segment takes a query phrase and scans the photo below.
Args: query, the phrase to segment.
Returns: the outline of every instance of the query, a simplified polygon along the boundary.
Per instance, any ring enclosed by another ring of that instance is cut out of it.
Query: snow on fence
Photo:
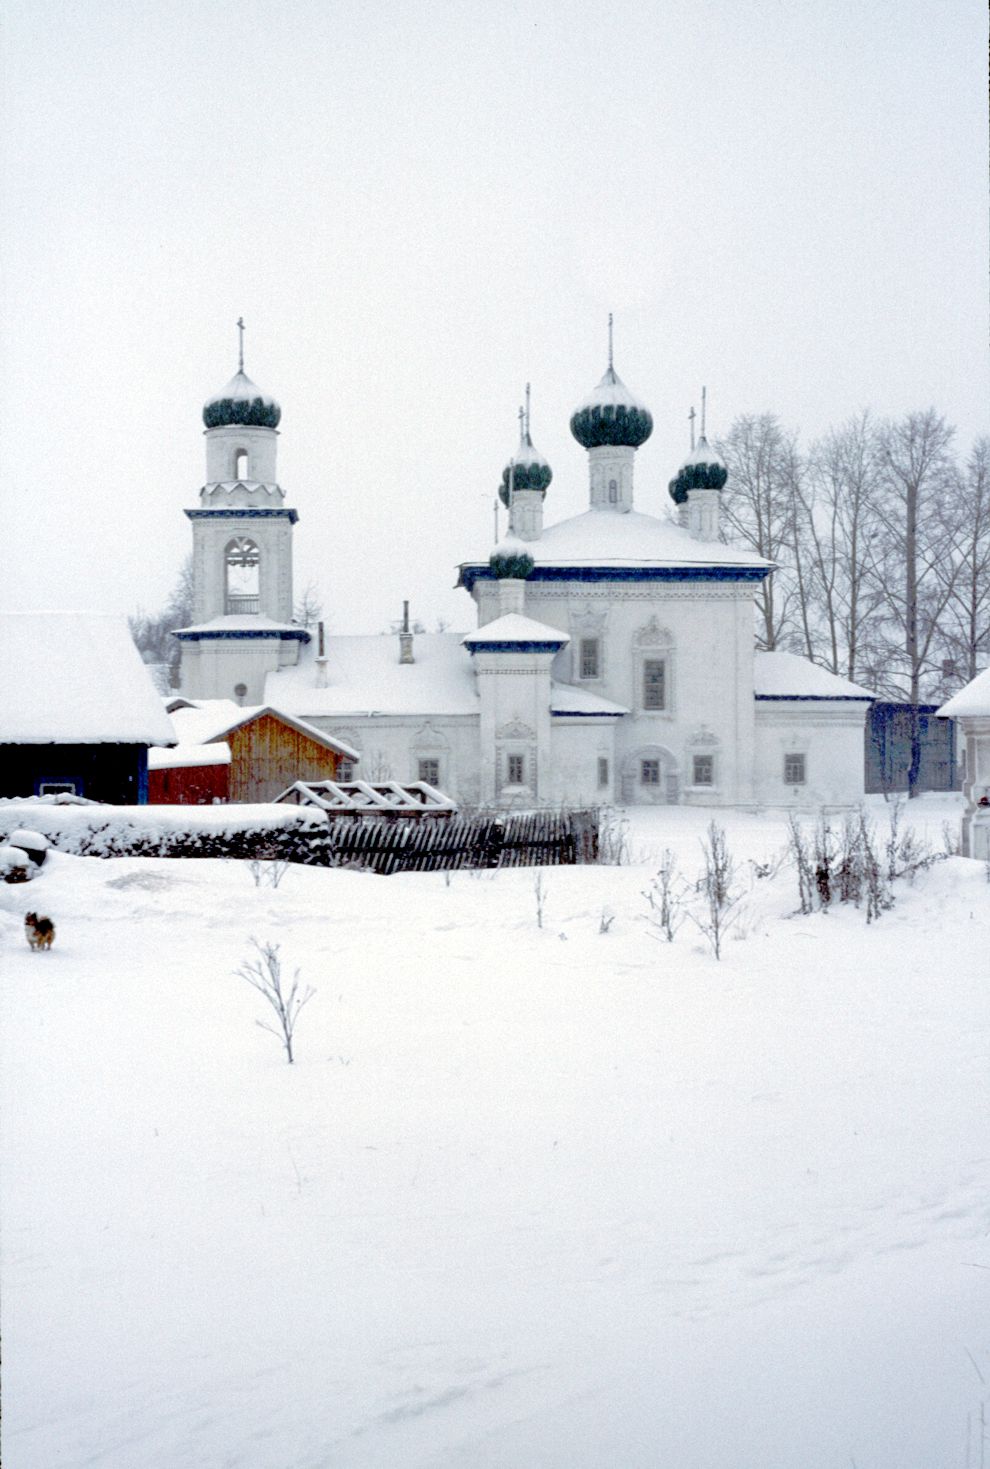
[[[599,813],[595,810],[495,814],[491,812],[452,815],[448,812],[423,813],[414,821],[394,813],[361,818],[308,806],[278,805],[191,807],[55,807],[0,801],[0,843],[30,815],[30,825],[42,829],[55,849],[77,855],[105,857],[196,857],[285,860],[320,866],[359,866],[381,874],[516,866],[568,865],[597,862],[599,852]]]
[[[338,865],[353,864],[383,873],[519,866],[567,865],[597,862],[599,814],[593,811],[541,812],[495,816],[490,813],[442,818],[422,818],[414,824],[401,820],[362,822],[329,818],[331,859]]]

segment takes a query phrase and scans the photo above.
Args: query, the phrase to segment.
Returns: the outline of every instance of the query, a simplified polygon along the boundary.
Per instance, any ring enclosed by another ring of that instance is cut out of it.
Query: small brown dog
[[[25,915],[25,935],[30,948],[34,950],[51,949],[55,936],[55,927],[52,921],[47,917],[32,912]]]

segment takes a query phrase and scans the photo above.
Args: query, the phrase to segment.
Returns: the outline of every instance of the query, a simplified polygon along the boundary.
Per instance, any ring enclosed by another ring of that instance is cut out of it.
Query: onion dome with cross
[[[607,445],[637,448],[649,438],[653,429],[653,419],[648,409],[635,398],[615,372],[612,351],[612,315],[609,315],[609,358],[606,372],[592,393],[580,404],[571,417],[570,428],[573,435],[587,450]]]
[[[504,469],[498,493],[503,505],[511,509],[510,501],[512,493],[534,489],[544,496],[553,476],[549,463],[533,446],[530,431],[530,385],[526,384],[526,409],[519,409],[520,425],[520,443],[515,456]]]
[[[244,326],[242,318],[238,323],[240,341],[238,370],[228,383],[205,403],[203,410],[203,420],[207,429],[235,425],[244,425],[276,429],[282,416],[280,406],[275,399],[261,390],[244,372],[243,355],[243,338]]]
[[[675,504],[681,505],[686,503],[689,491],[693,489],[723,489],[728,477],[728,470],[722,457],[708,442],[705,432],[705,410],[706,390],[702,388],[702,401],[701,430],[698,440],[681,466],[676,477],[669,482],[668,491]],[[694,408],[690,415],[692,422],[692,439]]]

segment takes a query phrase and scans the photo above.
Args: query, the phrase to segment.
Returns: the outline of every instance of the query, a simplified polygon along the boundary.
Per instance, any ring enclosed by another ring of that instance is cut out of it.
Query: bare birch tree
[[[795,480],[801,469],[793,437],[786,434],[773,414],[743,415],[735,421],[727,437],[718,446],[728,469],[728,480],[722,495],[722,520],[725,539],[745,545],[761,556],[782,566],[776,575],[764,579],[756,595],[758,647],[769,652],[775,649],[794,631],[796,585],[795,564]]]
[[[944,646],[952,664],[943,668],[942,691],[947,695],[973,678],[990,659],[990,437],[982,436],[976,442],[950,511],[958,527],[954,539],[952,565],[942,569],[943,577],[948,576],[950,593],[943,625]]]

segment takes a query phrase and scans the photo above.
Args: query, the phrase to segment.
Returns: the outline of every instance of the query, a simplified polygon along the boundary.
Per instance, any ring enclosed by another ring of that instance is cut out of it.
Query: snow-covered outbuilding
[[[149,798],[153,803],[205,804],[215,800],[254,803],[274,800],[287,786],[298,781],[334,780],[342,764],[347,771],[360,758],[358,750],[307,722],[267,706],[243,707],[228,699],[192,701],[176,697],[166,703],[179,741],[175,748],[157,753],[151,760]]]
[[[65,612],[0,612],[0,795],[8,797],[69,794],[120,805],[147,801],[148,748],[174,745],[176,735],[146,665],[141,661],[124,618],[95,613]]]
[[[463,560],[458,581],[475,602],[477,628],[473,633],[330,638],[318,646],[290,623],[290,537],[296,521],[275,481],[275,429],[243,388],[206,404],[208,482],[193,517],[198,624],[182,631],[182,691],[191,698],[232,697],[266,703],[362,751],[356,775],[366,780],[426,781],[462,803],[510,806],[653,802],[724,806],[850,804],[862,798],[864,721],[872,693],[792,655],[755,653],[752,595],[774,567],[756,554],[720,539],[720,506],[727,468],[703,434],[668,487],[673,506],[663,515],[635,508],[635,452],[652,434],[652,415],[618,377],[610,354],[607,371],[571,417],[571,432],[588,453],[589,499],[584,513],[544,526],[544,506],[554,473],[532,442],[527,405],[518,448],[503,471],[499,493],[510,514],[510,533],[493,549]],[[277,519],[265,544],[254,530]]]
[[[937,710],[939,716],[957,721],[963,736],[963,792],[966,802],[962,820],[961,847],[962,855],[990,860],[990,667],[980,673]]]

